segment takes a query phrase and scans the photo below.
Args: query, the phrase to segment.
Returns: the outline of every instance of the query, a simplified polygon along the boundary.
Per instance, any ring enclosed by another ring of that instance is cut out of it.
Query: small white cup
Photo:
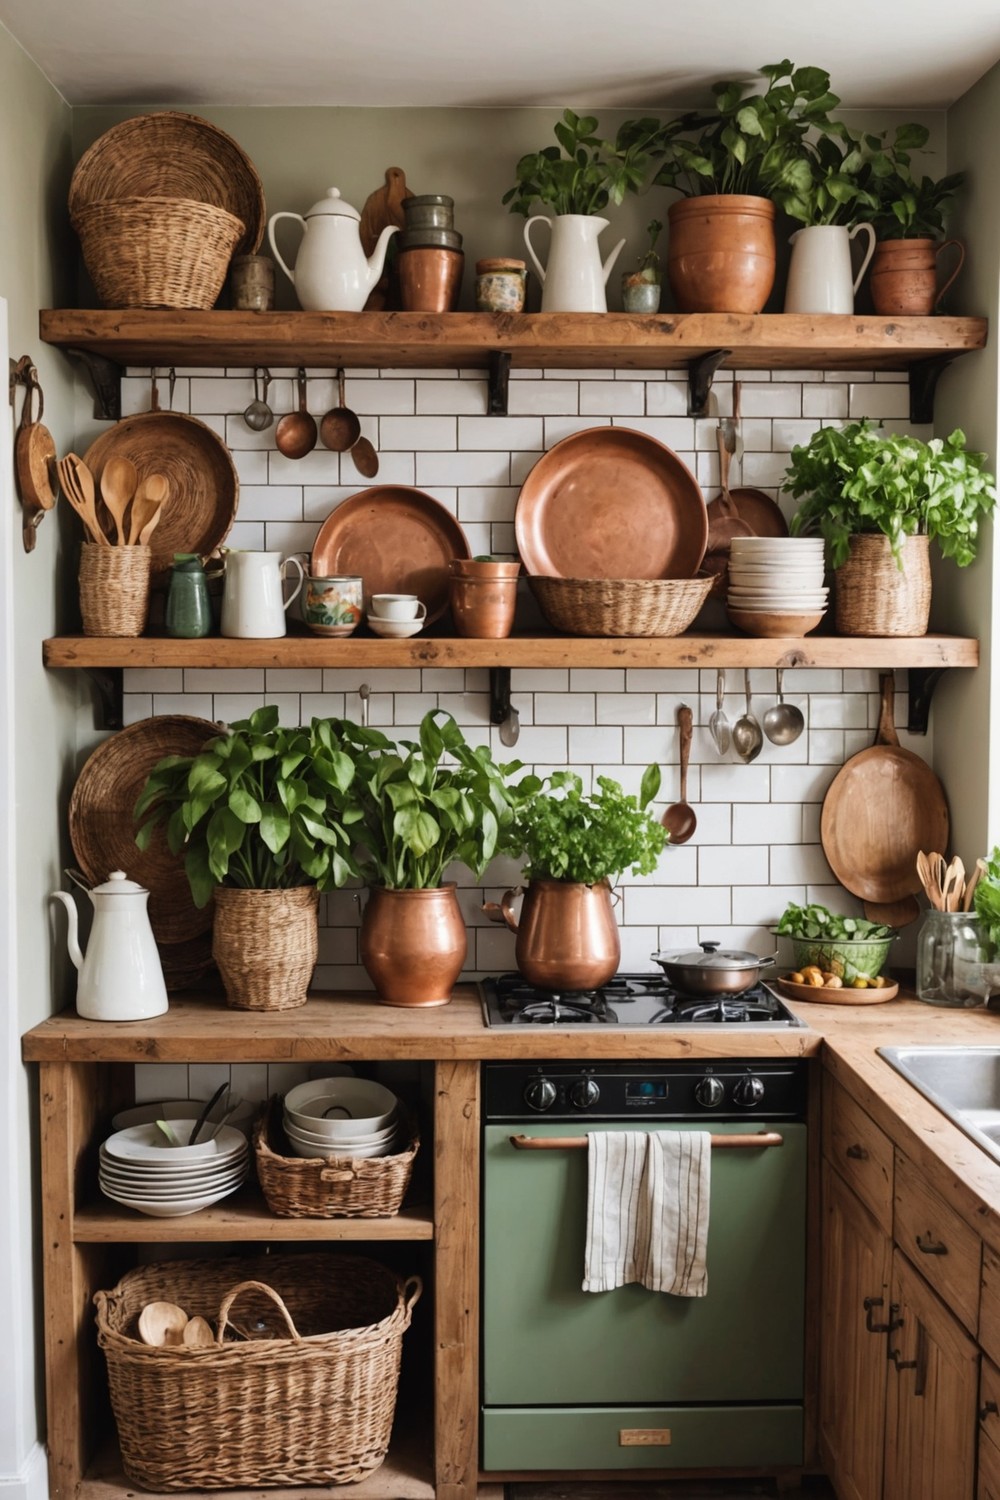
[[[426,615],[426,607],[417,595],[380,593],[372,595],[371,604],[371,613],[381,619],[401,621],[423,620]]]

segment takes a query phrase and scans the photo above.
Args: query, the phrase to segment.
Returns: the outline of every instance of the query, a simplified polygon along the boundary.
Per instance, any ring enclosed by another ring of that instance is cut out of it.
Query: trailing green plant
[[[195,756],[169,756],[158,762],[149,775],[135,807],[135,820],[141,823],[135,842],[146,849],[155,828],[165,821],[167,845],[174,854],[184,853],[185,869],[196,907],[205,907],[217,885],[264,890],[314,884],[321,892],[340,886],[359,870],[352,853],[352,829],[361,815],[353,793],[354,761],[340,743],[331,720],[314,718],[309,727],[283,728],[278,723],[278,708],[268,705],[211,740]]]
[[[914,436],[880,432],[866,420],[817,430],[807,444],[793,447],[783,489],[794,497],[808,496],[791,520],[794,535],[819,533],[827,542],[833,567],[839,567],[847,560],[851,535],[879,533],[887,536],[901,568],[901,544],[906,537],[924,533],[935,541],[943,554],[962,566],[970,565],[977,553],[979,519],[992,513],[997,499],[994,476],[985,469],[986,454],[965,449],[965,434],[958,428],[946,438],[925,442]]]
[[[559,144],[523,156],[516,165],[516,184],[503,195],[502,202],[527,217],[537,202],[547,205],[554,214],[596,215],[610,204],[618,206],[629,192],[637,192],[644,184],[651,166],[650,144],[660,135],[659,121],[650,118],[623,124],[614,142],[598,137],[598,119],[593,116],[580,117],[567,108],[553,130]]]
[[[508,852],[526,856],[525,878],[559,880],[592,885],[605,879],[613,882],[628,869],[634,875],[651,874],[669,838],[664,827],[646,810],[661,786],[659,767],[651,764],[644,773],[639,798],[624,792],[618,781],[599,775],[596,792],[584,796],[581,778],[571,771],[558,771],[542,779],[530,775],[517,786],[518,802],[514,825],[507,843]]]
[[[937,180],[925,175],[918,179],[912,172],[911,152],[923,149],[929,138],[928,128],[916,123],[907,123],[897,127],[891,143],[887,144],[888,132],[864,135],[860,142],[864,159],[862,175],[866,192],[874,202],[869,217],[879,239],[920,238],[937,238],[944,234],[944,207],[964,182],[964,173],[949,174]]]

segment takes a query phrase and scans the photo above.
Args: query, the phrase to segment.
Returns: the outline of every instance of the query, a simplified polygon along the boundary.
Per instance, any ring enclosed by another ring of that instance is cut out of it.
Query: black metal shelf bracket
[[[84,669],[96,692],[95,728],[112,731],[124,728],[123,707],[123,683],[124,673],[122,668],[105,668],[91,667]]]
[[[930,707],[936,686],[947,669],[943,667],[910,667],[908,671],[908,733],[926,735],[928,731]]]
[[[728,349],[719,349],[710,351],[691,360],[688,369],[688,383],[689,389],[688,414],[697,417],[709,416],[708,404],[713,378],[717,370],[732,351]]]
[[[120,365],[90,350],[67,347],[66,352],[83,363],[87,369],[94,396],[93,416],[99,421],[119,421],[122,413],[121,398],[121,385],[122,369]]]
[[[929,425],[934,421],[934,400],[937,383],[943,370],[956,358],[954,353],[917,360],[910,366],[908,372],[910,399],[910,412],[909,419],[911,423]]]
[[[507,721],[511,712],[511,668],[497,666],[489,668],[490,698],[490,722],[496,726]]]
[[[508,382],[512,356],[508,351],[489,351],[487,415],[508,415]]]

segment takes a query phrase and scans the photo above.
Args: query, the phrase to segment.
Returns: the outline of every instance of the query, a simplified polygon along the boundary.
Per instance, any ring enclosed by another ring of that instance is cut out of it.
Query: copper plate
[[[645,434],[627,428],[601,427],[575,433],[556,444],[533,466],[520,491],[515,514],[515,532],[520,555],[528,573],[563,578],[691,579],[697,571],[706,550],[708,531],[707,512],[702,492],[693,474],[670,448]]]
[[[752,487],[736,487],[730,489],[730,495],[736,506],[739,516],[751,529],[755,536],[779,538],[789,536],[788,524],[778,505],[765,491]]]
[[[442,504],[418,489],[401,485],[375,486],[348,498],[333,510],[321,527],[312,550],[311,571],[316,576],[360,575],[363,580],[366,612],[374,592],[416,594],[426,606],[426,624],[437,620],[448,608],[450,584],[449,561],[455,557],[469,559],[472,551],[460,523]]]

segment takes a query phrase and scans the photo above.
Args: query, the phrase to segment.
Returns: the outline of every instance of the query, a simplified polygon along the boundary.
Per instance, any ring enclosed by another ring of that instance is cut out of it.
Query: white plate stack
[[[214,1137],[193,1145],[173,1145],[154,1121],[119,1130],[101,1145],[99,1159],[99,1185],[103,1194],[115,1202],[154,1217],[174,1217],[199,1212],[235,1191],[247,1177],[249,1158],[248,1140],[240,1130],[224,1125]],[[197,1118],[171,1120],[169,1127],[178,1142],[187,1142]]]
[[[296,1155],[305,1159],[328,1157],[368,1158],[389,1155],[403,1149],[408,1140],[398,1098],[388,1088],[369,1080],[339,1076],[311,1080],[290,1090],[284,1100],[283,1123],[288,1141]]]
[[[824,584],[824,543],[822,538],[804,537],[751,537],[735,536],[731,539],[727,609],[738,625],[740,615],[788,616],[788,634],[798,633],[791,621],[797,621],[800,627],[807,618],[812,622],[807,628],[816,628],[826,611],[830,591]]]

